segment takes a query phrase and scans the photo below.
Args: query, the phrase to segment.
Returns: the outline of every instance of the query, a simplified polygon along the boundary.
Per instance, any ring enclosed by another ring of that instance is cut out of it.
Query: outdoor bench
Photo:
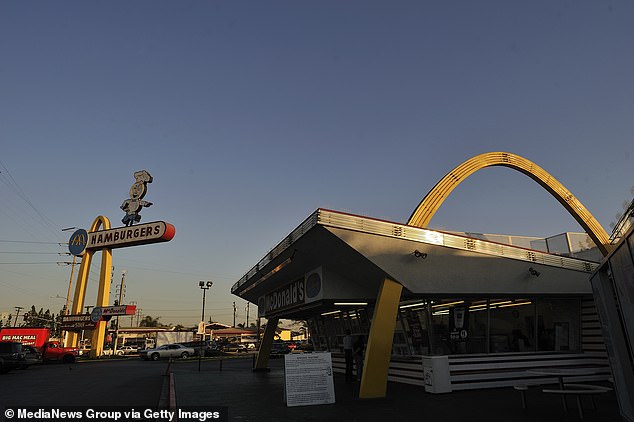
[[[567,411],[567,407],[565,403],[565,397],[572,395],[576,397],[577,405],[580,419],[583,419],[583,407],[581,401],[581,395],[591,396],[593,408],[596,409],[593,395],[611,391],[611,388],[585,384],[565,384],[566,389],[544,389],[543,392],[547,394],[558,394],[562,395],[564,406],[564,410]]]

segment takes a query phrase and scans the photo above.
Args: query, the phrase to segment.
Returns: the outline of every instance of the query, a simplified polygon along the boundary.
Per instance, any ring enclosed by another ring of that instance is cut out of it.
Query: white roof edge
[[[268,253],[250,270],[239,280],[231,288],[232,293],[242,286],[260,270],[273,260],[316,225],[352,230],[372,234],[408,240],[428,244],[436,245],[490,255],[513,259],[589,273],[593,273],[600,264],[594,262],[562,256],[516,246],[499,243],[441,231],[423,228],[335,211],[320,208],[315,211]]]

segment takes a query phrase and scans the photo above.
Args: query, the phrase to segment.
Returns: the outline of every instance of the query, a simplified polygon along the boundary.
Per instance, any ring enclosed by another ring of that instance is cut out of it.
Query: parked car
[[[29,366],[42,363],[43,359],[42,355],[38,349],[32,346],[22,345],[22,349],[24,354],[24,362],[20,369],[27,369]]]
[[[271,347],[270,356],[279,356],[287,354],[291,352],[291,349],[289,348],[287,343],[283,342],[274,342]]]
[[[120,356],[132,354],[135,354],[139,351],[136,347],[127,345],[125,346],[121,346],[117,347],[116,355]]]
[[[20,368],[25,362],[25,356],[22,350],[22,344],[17,342],[12,342],[9,341],[5,342],[0,342],[0,373],[5,373],[13,369]]]
[[[109,344],[106,345],[105,344],[102,350],[102,356],[110,356],[114,355],[112,346]]]
[[[240,353],[249,351],[246,345],[241,343],[228,343],[223,346],[223,351],[228,352],[236,352]]]
[[[306,352],[310,351],[314,351],[314,346],[310,343],[306,341],[302,342],[300,342],[298,343],[296,349],[295,347],[295,351],[302,351]]]
[[[144,350],[139,353],[141,359],[157,361],[161,358],[171,358],[169,357],[178,358],[187,358],[195,354],[194,348],[184,346],[180,344],[167,344],[161,346],[157,348]]]
[[[179,344],[185,345],[183,346],[194,348],[195,352],[195,355],[199,355],[202,351],[202,356],[216,356],[222,354],[216,342],[211,340],[206,340],[202,343],[199,339],[198,341],[185,342]]]

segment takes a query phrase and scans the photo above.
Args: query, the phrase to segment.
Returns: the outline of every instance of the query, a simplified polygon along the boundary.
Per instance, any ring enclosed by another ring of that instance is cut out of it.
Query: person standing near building
[[[362,376],[364,356],[364,338],[360,334],[357,338],[353,346],[353,357],[355,362],[356,370],[357,380],[360,381]]]
[[[343,339],[343,344],[345,359],[345,363],[346,367],[345,371],[346,381],[353,381],[353,339],[351,333],[348,328],[345,332],[345,335]]]

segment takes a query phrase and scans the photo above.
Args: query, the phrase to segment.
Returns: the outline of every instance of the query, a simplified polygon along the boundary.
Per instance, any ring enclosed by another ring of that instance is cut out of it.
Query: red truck
[[[79,354],[79,350],[76,348],[63,347],[62,343],[58,341],[49,341],[50,330],[46,328],[2,328],[0,331],[0,341],[6,341],[19,342],[25,345],[33,346],[41,352],[42,356],[45,361],[61,361],[65,363],[71,363],[75,361]]]

